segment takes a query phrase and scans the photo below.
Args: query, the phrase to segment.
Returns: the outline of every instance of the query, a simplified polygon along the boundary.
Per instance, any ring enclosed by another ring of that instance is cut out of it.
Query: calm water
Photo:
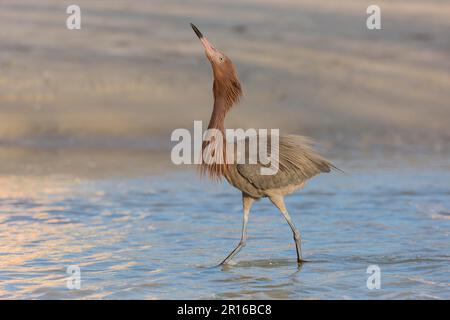
[[[374,165],[370,167],[350,166],[348,175],[336,174],[321,176],[311,181],[303,191],[288,198],[287,205],[302,233],[304,258],[311,261],[300,270],[296,267],[294,246],[290,230],[277,210],[266,199],[256,203],[250,217],[248,244],[237,257],[235,265],[225,268],[215,267],[238,242],[241,225],[240,193],[228,185],[213,185],[206,181],[201,182],[193,171],[156,175],[143,178],[113,178],[97,180],[77,180],[61,177],[36,178],[13,176],[0,176],[0,298],[31,298],[48,299],[73,298],[142,299],[189,298],[200,299],[243,298],[294,299],[367,298],[371,299],[436,298],[450,298],[450,170],[448,165],[381,169]],[[381,272],[381,290],[369,290],[366,285],[368,265],[379,265]],[[66,287],[67,269],[71,265],[79,266],[81,271],[81,290],[70,290]]]

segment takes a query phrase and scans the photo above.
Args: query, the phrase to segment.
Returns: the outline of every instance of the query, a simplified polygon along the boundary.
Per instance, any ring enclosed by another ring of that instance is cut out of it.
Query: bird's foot
[[[219,265],[218,263],[218,267],[223,267],[228,266],[231,260],[230,256],[227,256]]]
[[[225,260],[221,262],[221,263],[216,266],[218,267],[227,267],[232,266],[236,264],[237,263],[230,259],[225,259]]]
[[[226,262],[223,261],[216,266],[218,267],[224,267],[228,265]]]

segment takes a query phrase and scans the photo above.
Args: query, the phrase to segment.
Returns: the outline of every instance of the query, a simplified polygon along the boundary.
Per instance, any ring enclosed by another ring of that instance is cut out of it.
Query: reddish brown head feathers
[[[224,122],[226,113],[231,109],[233,105],[237,103],[242,95],[242,90],[235,67],[231,60],[224,54],[216,49],[192,23],[192,28],[199,38],[205,50],[205,54],[211,64],[214,77],[213,89],[214,99],[214,107],[209,124],[208,129],[217,129],[223,134],[220,143],[217,138],[203,143],[203,153],[210,151],[210,155],[217,159],[217,162],[208,164],[203,161],[200,169],[201,173],[206,173],[212,178],[217,180],[227,173],[227,165],[223,162],[226,157],[226,144],[224,130]]]

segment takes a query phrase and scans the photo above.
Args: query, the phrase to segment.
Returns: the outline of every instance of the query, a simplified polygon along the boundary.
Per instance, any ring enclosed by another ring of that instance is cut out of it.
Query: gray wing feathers
[[[278,188],[290,185],[299,185],[308,179],[322,172],[329,172],[333,166],[330,162],[317,153],[312,146],[312,141],[308,138],[296,135],[288,135],[284,136],[280,136],[279,145],[279,171],[274,175],[261,175],[260,170],[263,164],[236,164],[237,172],[257,188],[263,190]]]

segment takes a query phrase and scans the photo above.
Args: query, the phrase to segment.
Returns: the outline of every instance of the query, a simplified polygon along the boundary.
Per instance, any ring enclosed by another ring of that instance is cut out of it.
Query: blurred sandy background
[[[82,172],[91,175],[103,170],[114,172],[125,167],[137,171],[144,169],[155,170],[154,163],[169,162],[170,132],[177,127],[192,128],[193,120],[209,120],[212,102],[210,66],[196,37],[188,25],[193,21],[214,44],[236,62],[246,97],[227,119],[227,127],[281,128],[282,132],[292,132],[311,136],[325,148],[327,154],[344,157],[349,154],[341,150],[388,151],[414,155],[416,151],[444,156],[450,148],[450,2],[443,0],[375,1],[382,9],[382,31],[366,30],[366,9],[373,1],[358,0],[326,1],[301,0],[117,1],[1,0],[0,8],[0,174]],[[74,2],[82,8],[82,31],[66,30],[66,7]]]

